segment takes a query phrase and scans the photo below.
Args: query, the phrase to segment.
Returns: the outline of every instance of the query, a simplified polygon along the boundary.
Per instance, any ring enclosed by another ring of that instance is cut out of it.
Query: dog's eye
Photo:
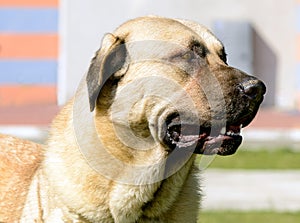
[[[202,58],[205,58],[206,57],[208,52],[207,48],[200,44],[195,44],[192,48],[193,52]]]
[[[190,60],[196,59],[197,55],[192,51],[189,51],[181,55],[181,58],[187,61],[192,61]]]

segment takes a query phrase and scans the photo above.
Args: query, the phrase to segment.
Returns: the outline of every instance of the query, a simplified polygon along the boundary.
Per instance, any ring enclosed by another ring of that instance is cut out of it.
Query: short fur
[[[186,114],[189,119],[199,115],[199,124],[204,126],[212,120],[211,107],[207,94],[216,95],[216,85],[208,80],[209,73],[214,73],[213,78],[219,83],[224,99],[214,99],[217,114],[227,111],[228,120],[240,117],[239,113],[244,105],[232,86],[242,81],[247,75],[227,65],[223,45],[210,31],[195,22],[150,16],[131,20],[122,25],[112,34],[107,34],[102,41],[102,45],[92,61],[86,78],[87,88],[83,85],[79,89],[76,96],[67,104],[53,121],[49,138],[46,147],[7,136],[0,136],[0,222],[44,222],[48,223],[71,222],[101,223],[164,222],[177,223],[197,221],[201,198],[199,171],[194,164],[196,154],[191,153],[181,166],[172,163],[167,167],[167,161],[159,162],[169,157],[172,152],[161,140],[164,120],[172,113],[176,111]],[[141,139],[148,139],[150,149],[136,150],[124,143],[115,129],[124,129],[125,139],[130,141],[124,124],[124,120],[130,124],[130,130]],[[155,77],[174,82],[169,87],[158,83],[150,88],[138,88],[130,84]],[[176,108],[160,98],[150,96],[164,91]],[[132,166],[148,166],[142,174],[134,175],[131,170]],[[197,54],[198,62],[194,62],[193,56],[180,51],[190,47]],[[125,112],[130,101],[136,94],[139,100],[131,106],[129,114]],[[87,108],[94,121],[93,125],[88,124],[87,117],[82,115]],[[109,176],[90,164],[94,162],[107,169]],[[123,163],[122,168],[115,166],[113,156]],[[85,154],[88,148],[94,148],[90,157]],[[187,97],[193,101],[193,109],[189,105]],[[148,41],[157,47],[147,47]],[[163,64],[155,58],[168,62]],[[174,50],[179,45],[178,51]],[[176,161],[181,162],[181,157]],[[253,105],[249,103],[248,108]]]

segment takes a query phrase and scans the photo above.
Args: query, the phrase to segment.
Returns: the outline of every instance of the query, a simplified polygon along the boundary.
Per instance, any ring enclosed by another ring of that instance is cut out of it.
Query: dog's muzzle
[[[185,123],[178,113],[170,114],[166,120],[166,128],[163,140],[164,144],[172,150],[177,149],[192,149],[195,153],[200,154],[211,155],[215,154],[222,155],[230,155],[235,153],[242,141],[241,128],[246,127],[254,118],[266,92],[266,88],[263,82],[251,77],[237,85],[238,93],[238,97],[241,103],[245,105],[244,109],[241,109],[241,112],[237,112],[233,118],[228,114],[225,126],[221,124],[214,124],[214,126],[208,125],[193,125],[193,123]]]

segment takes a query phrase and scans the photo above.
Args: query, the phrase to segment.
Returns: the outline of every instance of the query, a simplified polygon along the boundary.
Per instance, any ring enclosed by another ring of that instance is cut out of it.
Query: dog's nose
[[[259,101],[262,100],[263,95],[266,93],[266,88],[265,84],[261,81],[255,78],[251,78],[246,80],[241,83],[240,87],[243,94],[245,96],[253,100]]]

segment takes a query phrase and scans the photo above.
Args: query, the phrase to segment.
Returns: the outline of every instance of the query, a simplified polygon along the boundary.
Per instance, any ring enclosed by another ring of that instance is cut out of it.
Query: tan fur
[[[42,159],[42,146],[28,141],[22,140],[9,136],[4,135],[0,135],[0,174],[1,178],[0,183],[0,222],[15,222],[20,218],[32,178]]]
[[[101,223],[164,222],[189,222],[193,223],[197,222],[201,198],[199,171],[194,164],[196,154],[191,154],[184,160],[179,159],[168,164],[167,159],[172,152],[161,142],[160,137],[166,117],[174,111],[183,112],[191,120],[211,120],[210,108],[215,105],[209,103],[210,95],[217,101],[216,106],[222,114],[225,105],[230,104],[231,100],[219,100],[217,86],[228,84],[228,80],[234,79],[235,71],[227,66],[220,56],[220,52],[223,48],[221,42],[206,28],[194,22],[156,17],[142,17],[123,24],[112,34],[107,34],[104,38],[101,46],[92,62],[87,75],[87,82],[80,85],[74,98],[67,104],[53,121],[49,138],[44,150],[40,145],[6,136],[0,136],[0,222],[19,222],[23,223],[40,222],[50,223],[69,222]],[[187,63],[190,54],[179,54],[189,47],[189,43],[194,40],[204,43],[210,53],[194,67]],[[232,97],[232,91],[224,91],[225,97]],[[105,79],[107,75],[113,75],[113,79]],[[147,46],[148,42],[157,44]],[[127,44],[124,49],[121,44]],[[112,74],[107,73],[113,70]]]

